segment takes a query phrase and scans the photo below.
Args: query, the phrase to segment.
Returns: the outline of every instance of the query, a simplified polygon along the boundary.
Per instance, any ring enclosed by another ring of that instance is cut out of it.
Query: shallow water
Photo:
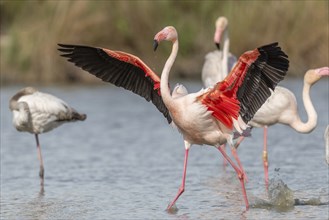
[[[154,106],[133,94],[118,88],[105,85],[97,87],[64,87],[38,88],[43,91],[51,93],[63,99],[80,111],[89,115],[86,121],[63,125],[51,132],[39,135],[45,164],[45,192],[40,192],[38,172],[39,164],[37,157],[34,136],[30,134],[17,132],[11,124],[11,114],[8,108],[8,100],[20,87],[9,87],[1,88],[1,219],[293,219],[328,219],[329,207],[315,202],[310,205],[293,205],[286,209],[280,209],[265,205],[270,199],[266,193],[263,178],[262,151],[263,129],[254,129],[251,137],[245,140],[239,148],[239,154],[248,176],[249,181],[246,185],[247,193],[252,206],[246,213],[240,188],[240,184],[231,168],[223,168],[221,155],[215,148],[194,146],[190,150],[185,191],[176,204],[178,209],[177,213],[169,213],[164,210],[175,195],[181,182],[184,154],[183,142],[179,133],[168,125],[165,118],[158,112]],[[310,135],[300,134],[285,126],[277,125],[269,128],[268,148],[269,154],[269,176],[287,185],[293,194],[293,198],[305,201],[313,199],[322,203],[328,202],[328,168],[325,159],[323,132],[328,123],[328,105],[329,83],[328,79],[324,79],[312,88],[311,96],[318,113],[318,126]],[[295,92],[300,107],[299,111],[305,121],[306,117],[301,98],[302,80],[287,80],[281,84]],[[198,83],[184,83],[190,91],[197,91],[202,85]],[[262,199],[261,205],[257,206]]]

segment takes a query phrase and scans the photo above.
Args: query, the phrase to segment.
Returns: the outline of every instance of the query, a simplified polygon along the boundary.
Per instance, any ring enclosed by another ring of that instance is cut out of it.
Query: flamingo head
[[[154,52],[157,48],[159,43],[164,40],[174,42],[176,41],[178,36],[177,33],[176,29],[172,26],[168,26],[164,28],[159,32],[155,35],[154,39],[154,43],[153,48],[154,46]]]
[[[321,67],[323,68],[312,69],[307,71],[304,77],[304,82],[305,82],[311,85],[320,80],[322,76],[329,76],[329,67]]]
[[[226,29],[228,25],[228,21],[226,17],[220,17],[216,20],[215,27],[216,27],[214,37],[214,42],[217,48],[220,49],[220,43],[222,35],[222,34]]]

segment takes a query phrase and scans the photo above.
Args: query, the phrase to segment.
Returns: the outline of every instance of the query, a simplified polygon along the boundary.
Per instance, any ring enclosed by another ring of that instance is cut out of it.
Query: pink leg
[[[242,190],[243,195],[246,207],[246,211],[247,210],[249,209],[249,204],[245,188],[244,181],[244,175],[241,171],[233,162],[227,155],[224,150],[220,147],[218,147],[219,150],[227,161],[228,161],[235,170],[237,174],[241,184]]]
[[[239,146],[244,139],[245,137],[244,136],[240,136],[237,142],[234,147],[234,148],[238,149]]]
[[[45,185],[44,184],[44,168],[42,156],[40,144],[39,143],[38,134],[35,134],[36,142],[37,144],[38,158],[40,162],[40,169],[39,174],[41,182],[41,186]]]
[[[167,210],[169,210],[175,203],[180,196],[184,191],[185,190],[185,186],[186,172],[187,164],[189,149],[188,147],[185,151],[184,168],[183,172],[182,183],[176,196],[172,202],[168,205]]]
[[[232,147],[231,149],[233,157],[234,157],[237,162],[240,169],[244,176],[245,181],[248,182],[248,179],[246,173],[243,168],[242,164],[238,156],[237,151],[235,147]]]
[[[228,164],[227,160],[224,158],[223,163],[223,167],[225,168]],[[224,144],[221,146],[224,151],[226,152],[226,144]]]
[[[264,129],[264,140],[263,157],[263,163],[264,167],[265,181],[266,189],[268,189],[268,161],[267,144],[267,126],[265,126]]]

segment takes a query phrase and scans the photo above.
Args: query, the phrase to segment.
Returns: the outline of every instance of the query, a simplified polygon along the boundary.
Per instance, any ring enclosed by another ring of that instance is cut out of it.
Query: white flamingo
[[[34,88],[30,87],[26,87],[17,92],[10,100],[9,107],[13,114],[13,124],[17,130],[23,132],[27,132],[35,134],[36,144],[37,144],[38,158],[40,162],[40,170],[39,174],[41,182],[42,188],[44,184],[44,167],[38,135],[42,133],[47,132],[65,123],[80,120],[86,120],[86,114],[81,114],[67,104],[62,100],[52,95],[45,93],[39,92]]]
[[[265,178],[265,183],[267,188],[268,184],[268,164],[267,141],[267,127],[278,123],[287,125],[295,130],[300,133],[309,133],[314,130],[317,124],[317,114],[312,103],[310,96],[310,92],[311,86],[315,84],[323,76],[329,76],[329,67],[321,67],[323,68],[311,69],[306,72],[304,76],[303,99],[304,106],[307,113],[308,119],[305,123],[301,121],[298,111],[297,106],[297,102],[294,94],[289,90],[281,86],[277,86],[272,94],[268,99],[256,113],[252,119],[247,123],[253,127],[264,127],[264,142],[263,159]],[[241,143],[244,137],[241,137],[238,143]]]
[[[206,88],[213,86],[218,82],[222,81],[229,73],[238,60],[234,55],[229,52],[229,46],[230,42],[228,32],[228,21],[226,17],[219,17],[216,21],[215,25],[214,42],[218,49],[214,51],[208,53],[205,57],[204,64],[202,70],[202,80],[205,87]],[[223,41],[223,48],[224,49],[220,50],[220,42]]]
[[[240,132],[246,127],[246,123],[251,119],[253,115],[270,94],[269,88],[273,89],[279,81],[283,79],[288,68],[288,62],[287,57],[275,43],[244,53],[240,58],[236,66],[225,80],[214,87],[188,94],[186,88],[181,85],[175,88],[172,96],[168,84],[169,73],[178,52],[178,37],[175,27],[168,26],[156,34],[154,38],[154,49],[163,40],[172,42],[172,51],[162,71],[161,79],[144,63],[136,56],[119,51],[113,51],[108,49],[85,46],[59,44],[62,56],[67,57],[69,61],[103,80],[125,88],[134,92],[153,102],[156,106],[165,116],[169,122],[173,121],[183,136],[185,147],[185,156],[182,183],[176,196],[166,209],[170,210],[185,189],[186,170],[189,150],[192,144],[207,144],[217,147],[236,171],[241,184],[247,210],[249,205],[244,185],[244,177],[241,171],[219,146],[227,142],[233,146],[232,133],[234,128]]]

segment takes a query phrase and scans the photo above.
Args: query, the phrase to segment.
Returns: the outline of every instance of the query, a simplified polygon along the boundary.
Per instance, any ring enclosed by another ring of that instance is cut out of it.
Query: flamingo
[[[86,115],[78,113],[78,112],[67,104],[62,100],[52,95],[45,93],[40,92],[36,89],[32,87],[26,87],[17,92],[10,100],[9,107],[13,114],[13,124],[16,129],[21,132],[28,132],[34,134],[35,136],[37,147],[38,157],[40,164],[40,168],[39,175],[41,182],[42,188],[44,184],[44,167],[38,135],[42,133],[50,131],[55,128],[67,122],[73,122],[78,120],[82,121],[86,119]]]
[[[329,165],[329,124],[325,130],[324,136],[325,142],[326,159],[327,164]]]
[[[216,20],[215,27],[214,42],[217,48],[217,50],[208,53],[205,57],[204,64],[202,70],[202,79],[203,83],[206,88],[213,86],[218,82],[222,81],[229,73],[238,60],[234,55],[229,52],[229,47],[230,41],[228,35],[228,21],[226,17],[220,17]],[[220,45],[221,39],[223,42],[223,48],[224,49],[220,50]]]
[[[228,19],[222,16],[217,18],[215,25],[214,42],[217,48],[217,50],[208,53],[205,57],[205,59],[201,74],[202,78],[203,84],[205,88],[213,86],[218,82],[224,80],[231,70],[236,63],[238,58],[229,52],[229,46],[230,42],[228,32]],[[232,148],[232,153],[245,175],[245,179],[247,180],[247,177],[243,169],[240,161],[237,155],[235,148]],[[223,48],[224,49],[220,50],[220,42],[223,41]],[[224,159],[224,167],[227,165],[227,161]],[[222,148],[225,150],[225,143]]]
[[[189,151],[192,144],[202,145],[206,144],[214,146],[222,153],[235,170],[241,183],[243,196],[247,210],[249,205],[244,184],[243,174],[240,170],[222,149],[220,145],[227,142],[233,145],[233,128],[241,132],[253,115],[270,94],[270,89],[274,89],[276,85],[286,74],[289,62],[285,53],[281,51],[277,43],[270,44],[245,53],[240,58],[237,64],[228,77],[213,88],[202,89],[195,93],[188,93],[186,88],[180,84],[174,88],[172,96],[168,85],[169,74],[178,52],[178,35],[176,29],[168,25],[154,36],[154,51],[161,41],[172,41],[172,51],[164,66],[160,79],[142,60],[135,56],[124,52],[87,46],[59,44],[62,57],[66,57],[71,62],[106,82],[109,82],[138,94],[154,104],[160,110],[170,123],[174,124],[183,136],[185,149],[184,164],[182,182],[177,194],[167,208],[169,212],[185,189],[186,170]]]
[[[253,118],[249,121],[248,125],[255,127],[264,127],[264,139],[263,160],[266,188],[268,185],[268,164],[267,141],[267,127],[278,123],[287,125],[295,130],[300,133],[309,133],[314,130],[317,124],[317,114],[313,106],[310,96],[310,90],[311,86],[315,84],[323,76],[329,76],[329,67],[321,67],[323,68],[311,69],[306,72],[304,76],[303,99],[304,106],[308,116],[307,122],[302,122],[298,113],[297,106],[297,102],[294,94],[289,90],[281,86],[277,86],[272,94],[262,106],[256,113]],[[236,149],[244,138],[242,135],[236,146]]]

